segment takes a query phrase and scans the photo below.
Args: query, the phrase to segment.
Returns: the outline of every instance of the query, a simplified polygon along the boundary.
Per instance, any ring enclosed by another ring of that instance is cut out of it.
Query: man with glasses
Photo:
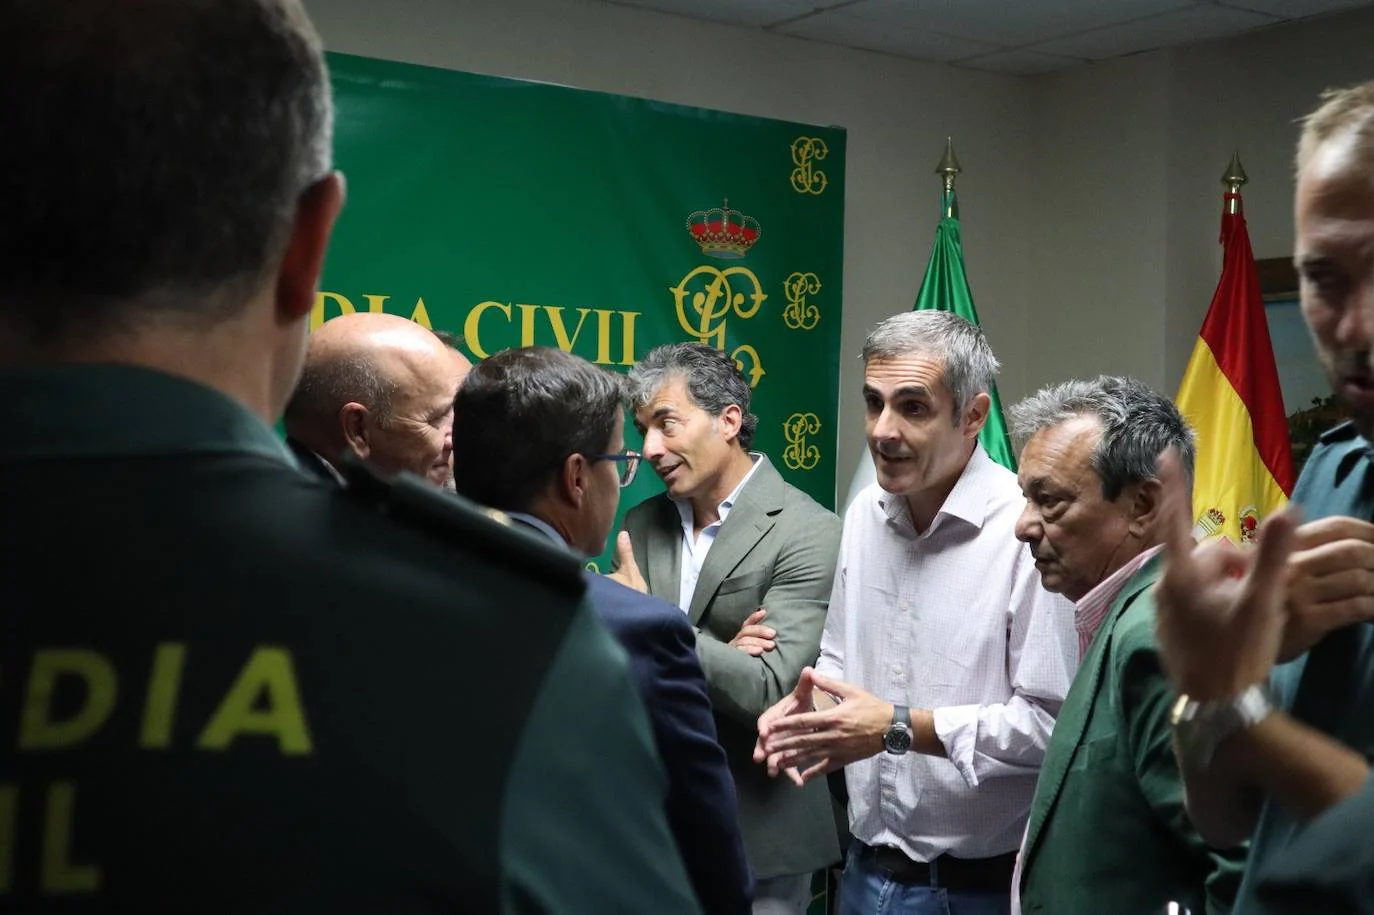
[[[759,883],[753,915],[800,915],[809,905],[811,873],[839,859],[835,821],[824,780],[798,788],[771,778],[752,761],[758,716],[794,689],[804,667],[816,663],[842,534],[840,519],[784,480],[765,455],[750,450],[758,418],[749,412],[752,391],[729,355],[698,342],[658,346],[630,370],[629,404],[644,439],[643,453],[668,490],[634,507],[625,518],[635,561],[650,593],[677,604],[698,632],[697,648],[717,716],[717,728],[736,781],[746,848]]]
[[[455,482],[460,495],[509,513],[514,520],[583,557],[601,554],[616,519],[620,489],[633,481],[640,457],[625,450],[621,378],[575,356],[553,348],[534,347],[500,352],[475,366],[459,389],[454,405],[453,448]],[[745,914],[750,908],[752,881],[739,831],[736,793],[717,735],[691,625],[677,608],[588,571],[589,600],[597,614],[629,654],[636,684],[650,717],[658,749],[668,773],[667,816],[704,912]]]

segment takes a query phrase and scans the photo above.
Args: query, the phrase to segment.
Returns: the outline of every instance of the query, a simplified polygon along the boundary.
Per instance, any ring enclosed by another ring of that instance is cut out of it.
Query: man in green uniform
[[[330,163],[331,104],[319,42],[296,0],[1,0],[0,10],[0,362],[0,497],[6,512],[0,535],[8,586],[0,636],[0,908],[31,912],[697,912],[663,814],[664,777],[621,653],[582,604],[578,563],[407,474],[388,481],[346,465],[347,490],[304,476],[270,429],[298,377],[327,238],[344,194]]]
[[[1159,589],[1159,633],[1168,669],[1182,695],[1174,711],[1175,746],[1185,778],[1190,815],[1200,831],[1221,841],[1253,833],[1251,855],[1236,907],[1238,915],[1320,912],[1329,915],[1371,911],[1367,876],[1374,867],[1367,800],[1374,743],[1374,472],[1370,441],[1374,431],[1374,108],[1374,82],[1331,93],[1305,122],[1296,160],[1295,249],[1302,310],[1334,391],[1348,408],[1353,420],[1326,433],[1308,460],[1292,495],[1306,523],[1285,514],[1272,517],[1261,530],[1259,548],[1245,553],[1222,542],[1191,550],[1183,516],[1173,526],[1172,557]]]

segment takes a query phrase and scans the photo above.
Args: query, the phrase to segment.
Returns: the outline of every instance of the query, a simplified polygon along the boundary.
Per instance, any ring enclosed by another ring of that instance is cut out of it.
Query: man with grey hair
[[[439,335],[414,322],[396,315],[364,312],[342,315],[326,322],[312,334],[301,377],[283,415],[287,441],[304,468],[328,479],[338,480],[337,462],[349,451],[387,475],[409,470],[446,490],[453,490],[451,459],[454,392],[471,366],[467,359]]]
[[[1193,432],[1171,400],[1129,378],[1103,376],[1090,381],[1070,381],[1041,390],[1011,409],[1012,434],[1024,444],[1018,474],[1025,501],[1015,535],[1027,544],[1045,588],[1073,600],[1081,665],[1058,717],[1031,808],[1015,889],[1022,911],[1042,913],[1105,911],[1125,915],[1157,915],[1172,901],[1199,915],[1223,915],[1231,910],[1244,862],[1246,847],[1215,850],[1201,838],[1185,812],[1181,776],[1171,749],[1170,709],[1175,695],[1159,663],[1152,589],[1161,572],[1166,499],[1190,494],[1195,449]],[[1160,456],[1171,453],[1179,480],[1160,472]]]
[[[0,497],[7,515],[0,537],[10,587],[0,619],[0,729],[12,737],[0,759],[0,895],[6,910],[116,912],[699,912],[666,822],[662,770],[622,653],[584,605],[580,563],[404,473],[384,479],[354,461],[343,466],[346,489],[304,476],[272,428],[299,376],[329,237],[343,202],[343,179],[331,166],[332,103],[322,45],[298,0],[2,0],[0,13],[0,375]],[[521,607],[519,638],[511,637],[510,607]]]
[[[783,479],[765,455],[750,450],[758,418],[749,412],[751,390],[729,355],[701,343],[658,346],[630,370],[628,402],[643,440],[642,455],[666,485],[666,493],[644,501],[630,511],[623,522],[633,544],[633,558],[650,593],[680,607],[697,631],[697,647],[716,717],[717,731],[735,780],[746,851],[756,876],[755,915],[801,915],[810,903],[810,874],[840,857],[826,784],[809,785],[803,793],[769,779],[751,762],[757,716],[792,689],[805,666],[814,662],[826,613],[840,534],[840,520]]]
[[[803,672],[798,688],[759,719],[756,760],[802,784],[844,765],[849,789],[851,845],[839,896],[844,915],[876,913],[982,915],[1008,912],[1014,862],[1041,762],[1075,665],[1068,604],[1042,589],[1029,555],[1017,548],[1013,530],[1022,502],[1013,474],[992,461],[978,442],[998,365],[980,329],[950,312],[915,311],[888,318],[874,329],[863,347],[867,438],[879,479],[855,498],[847,510],[838,568],[818,664]]]

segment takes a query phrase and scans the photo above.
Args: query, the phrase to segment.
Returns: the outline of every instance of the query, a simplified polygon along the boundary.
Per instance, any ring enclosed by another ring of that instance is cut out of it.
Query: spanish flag
[[[1236,191],[1225,193],[1221,232],[1225,255],[1221,277],[1183,378],[1176,403],[1197,431],[1198,442],[1193,504],[1196,535],[1201,539],[1222,535],[1237,543],[1253,542],[1260,520],[1283,506],[1293,490],[1294,472],[1281,391],[1240,194]]]

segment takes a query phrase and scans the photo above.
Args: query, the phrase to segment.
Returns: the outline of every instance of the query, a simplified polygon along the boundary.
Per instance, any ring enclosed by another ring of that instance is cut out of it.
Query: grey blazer
[[[825,780],[814,781],[799,790],[786,777],[770,778],[763,766],[752,761],[759,715],[793,689],[803,668],[817,659],[842,534],[840,519],[784,480],[765,456],[740,494],[707,555],[690,604],[689,619],[698,632],[697,647],[715,714],[718,733],[738,790],[741,832],[757,879],[804,873],[829,865],[839,859],[839,848]],[[683,532],[680,514],[665,493],[641,502],[626,515],[624,527],[631,535],[635,558],[652,594],[673,604],[678,602]],[[761,606],[768,610],[764,623],[776,630],[776,649],[756,658],[728,644],[751,613]]]

